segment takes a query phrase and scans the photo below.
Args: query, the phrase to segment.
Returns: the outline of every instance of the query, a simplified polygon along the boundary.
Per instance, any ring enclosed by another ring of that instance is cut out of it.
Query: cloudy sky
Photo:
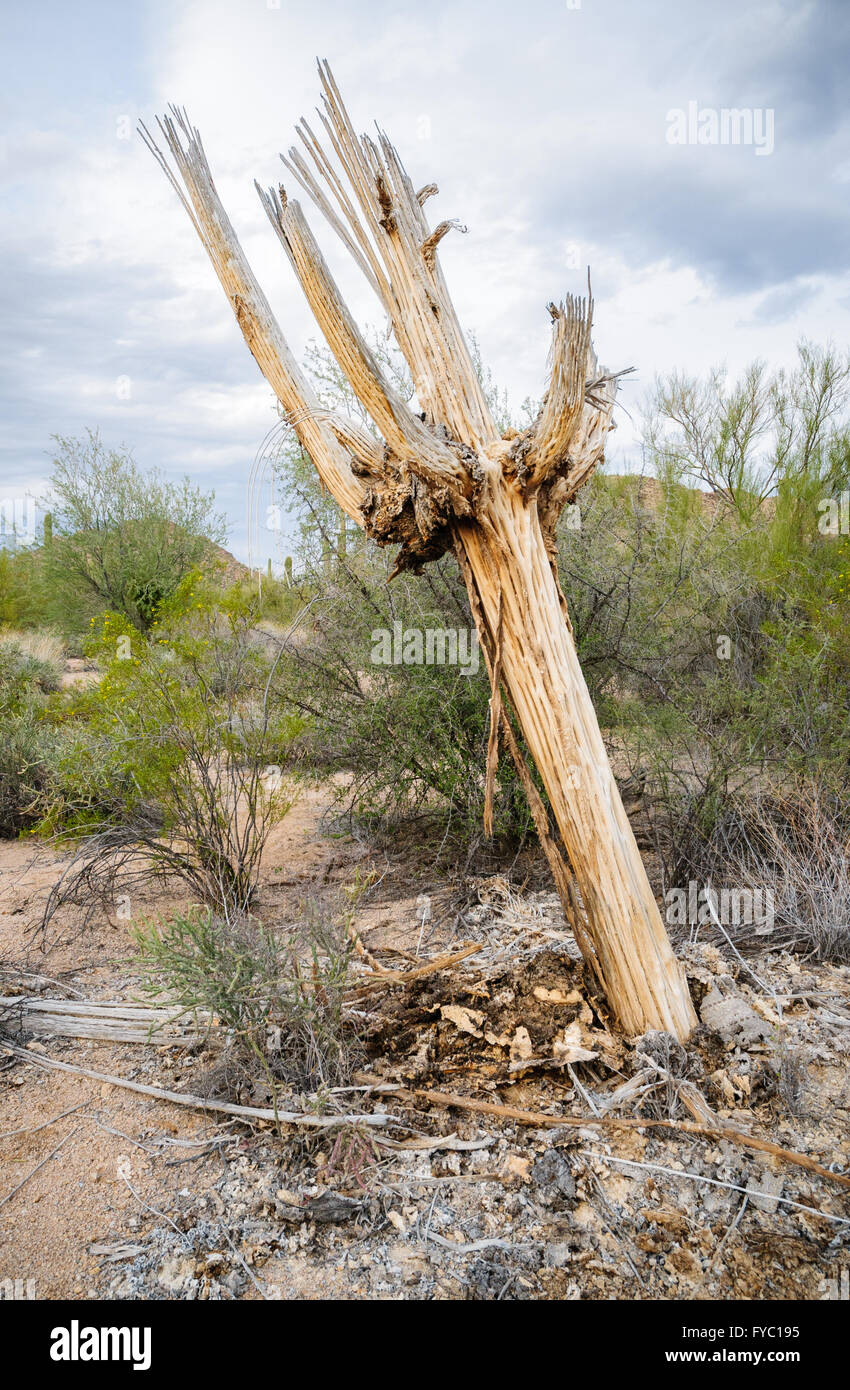
[[[428,205],[432,220],[459,217],[469,231],[444,240],[440,254],[462,321],[479,338],[486,360],[516,402],[540,392],[549,337],[546,300],[583,289],[585,264],[593,268],[598,353],[607,366],[639,368],[622,397],[633,412],[656,373],[726,363],[733,372],[755,357],[790,364],[799,337],[850,341],[850,4],[845,0],[456,0],[320,0],[75,0],[3,0],[0,141],[2,276],[0,497],[41,490],[49,473],[50,436],[99,426],[105,442],[131,445],[138,461],[213,487],[231,523],[231,549],[248,558],[247,481],[251,462],[274,418],[273,403],[186,216],[133,129],[174,102],[184,105],[203,136],[220,193],[287,336],[298,354],[316,330],[252,186],[279,181],[294,122],[317,104],[316,54],[329,59],[358,129],[377,119],[393,138],[416,185],[436,181],[441,195]],[[712,114],[727,108],[754,112],[754,143],[671,143],[679,110],[710,137]],[[360,321],[378,321],[377,308],[319,220],[316,230]],[[609,466],[620,470],[636,460],[635,431],[623,412]],[[271,533],[259,529],[254,560],[274,554]]]

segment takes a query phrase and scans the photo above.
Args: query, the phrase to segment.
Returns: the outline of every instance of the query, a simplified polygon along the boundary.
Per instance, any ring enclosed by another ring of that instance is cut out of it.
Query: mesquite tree
[[[377,438],[359,423],[322,408],[283,336],[218,197],[199,134],[176,107],[159,124],[177,173],[143,126],[141,133],[180,196],[234,310],[245,340],[327,488],[343,510],[379,543],[399,546],[395,572],[416,569],[452,549],[462,569],[492,684],[490,737],[486,771],[485,821],[489,823],[500,733],[523,781],[569,922],[619,1021],[631,1033],[663,1028],[684,1039],[696,1022],[686,984],[671,948],[614,778],[577,655],[556,565],[555,527],[560,514],[602,458],[616,394],[616,377],[598,368],[591,341],[592,297],[548,305],[553,324],[550,379],[541,411],[531,428],[502,437],[496,429],[441,271],[436,248],[455,222],[430,227],[423,210],[436,185],[415,189],[386,135],[357,138],[329,67],[321,62],[323,143],[303,119],[296,130],[301,142],[282,162],[342,240],[381,303],[413,376],[418,414],[386,382],[340,293],[299,204],[281,189],[257,192],[331,350],[381,437]],[[512,706],[549,798],[566,857],[549,834],[546,811],[517,744],[502,693]]]

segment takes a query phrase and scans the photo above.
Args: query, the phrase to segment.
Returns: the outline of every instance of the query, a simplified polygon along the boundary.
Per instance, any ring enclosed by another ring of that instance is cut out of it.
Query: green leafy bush
[[[48,764],[56,737],[45,719],[46,695],[59,689],[58,643],[48,635],[38,635],[34,640],[30,634],[0,633],[0,798],[0,836],[13,837],[36,822],[49,781]]]
[[[456,841],[468,845],[481,840],[490,689],[466,595],[455,564],[450,558],[428,567],[423,577],[401,575],[388,584],[389,559],[371,544],[335,563],[332,572],[308,567],[303,583],[306,607],[285,644],[274,682],[276,697],[305,718],[304,732],[291,749],[301,765],[323,776],[332,771],[349,774],[333,784],[336,797],[349,814],[368,824],[386,827],[411,818],[438,819],[448,826]],[[502,845],[516,847],[530,830],[530,814],[512,764],[504,757],[499,768],[495,813],[495,831]],[[452,636],[432,636],[434,660],[429,662],[428,633]]]
[[[291,805],[291,789],[271,757],[297,732],[298,722],[283,711],[272,712],[268,696],[272,665],[254,630],[252,610],[238,594],[223,599],[196,575],[186,578],[154,624],[150,641],[141,636],[122,615],[107,614],[93,623],[88,650],[99,662],[103,674],[99,685],[76,695],[76,718],[53,765],[54,793],[41,827],[78,840],[77,859],[49,900],[45,923],[63,901],[84,895],[91,904],[112,893],[119,878],[125,883],[176,874],[198,899],[226,915],[244,913],[254,900],[261,853],[268,831]]]
[[[54,746],[51,730],[43,721],[39,701],[30,699],[19,701],[15,708],[4,712],[0,742],[0,837],[11,839],[38,822],[50,782],[49,765]]]
[[[121,612],[140,632],[148,631],[161,609],[189,573],[213,561],[211,543],[222,542],[226,533],[224,518],[213,510],[213,493],[205,494],[186,478],[176,484],[165,479],[155,470],[141,473],[127,449],[108,449],[95,431],[80,439],[55,436],[57,448],[51,480],[54,510],[51,543],[43,548],[40,561],[51,614],[63,628],[76,633],[84,628],[89,616],[107,611]]]

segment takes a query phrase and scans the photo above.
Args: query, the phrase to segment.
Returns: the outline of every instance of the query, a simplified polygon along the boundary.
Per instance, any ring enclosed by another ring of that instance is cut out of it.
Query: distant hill
[[[211,553],[216,563],[221,566],[223,578],[229,583],[243,583],[251,578],[253,571],[221,546],[210,542]]]
[[[618,484],[632,484],[630,489],[640,502],[648,510],[658,510],[663,506],[664,498],[662,485],[655,476],[640,474],[619,474],[600,472],[597,476],[603,480]],[[684,490],[699,497],[703,509],[707,516],[711,517],[723,502],[721,494],[708,490],[684,485]],[[768,497],[762,501],[761,507],[769,514],[776,505],[774,497]]]

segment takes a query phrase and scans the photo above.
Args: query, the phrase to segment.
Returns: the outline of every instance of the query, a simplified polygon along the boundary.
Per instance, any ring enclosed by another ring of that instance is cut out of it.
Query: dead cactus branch
[[[310,455],[325,485],[350,517],[358,522],[366,490],[351,469],[349,460],[332,431],[320,421],[321,405],[295,358],[250,267],[216,191],[199,132],[191,127],[185,113],[171,106],[170,113],[157,123],[182,181],[183,188],[145,127],[141,128],[142,136],[177,192],[203,244],[231,304],[248,347],[285,410],[302,445]]]
[[[591,344],[593,301],[589,292],[586,300],[567,295],[566,303],[548,306],[554,325],[550,361],[551,369],[550,382],[542,410],[531,440],[528,457],[529,476],[525,487],[530,490],[544,480],[550,470],[567,459],[584,413],[587,381],[595,370],[595,358]],[[609,402],[613,408],[613,393]]]
[[[423,259],[430,272],[434,273],[436,269],[436,249],[443,237],[452,229],[456,229],[465,234],[468,229],[457,220],[448,220],[440,223],[422,244],[421,251]]]

